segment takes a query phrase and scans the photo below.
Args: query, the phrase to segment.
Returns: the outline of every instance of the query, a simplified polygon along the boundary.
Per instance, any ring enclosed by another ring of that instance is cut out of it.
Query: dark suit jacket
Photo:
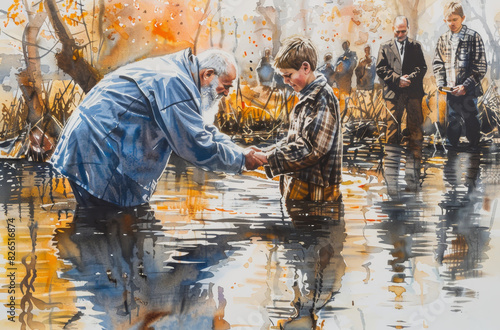
[[[380,46],[376,67],[376,71],[381,80],[384,84],[384,99],[393,99],[402,93],[408,93],[409,97],[423,97],[425,93],[423,89],[423,78],[427,70],[427,68],[421,45],[419,42],[408,38],[405,43],[404,60],[402,64],[399,52],[394,39],[389,40]],[[411,82],[411,86],[404,88],[399,88],[400,77],[404,75],[408,75]]]

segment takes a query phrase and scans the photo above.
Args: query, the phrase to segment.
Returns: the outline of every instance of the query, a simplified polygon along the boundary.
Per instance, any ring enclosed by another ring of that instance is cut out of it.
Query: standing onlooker
[[[259,82],[265,91],[270,91],[273,86],[273,78],[275,73],[272,64],[271,50],[269,48],[265,48],[264,52],[264,56],[263,56],[258,64],[256,69]]]
[[[421,149],[423,138],[423,129],[422,98],[425,94],[423,88],[423,78],[427,70],[422,48],[420,43],[407,37],[409,26],[408,19],[403,16],[399,16],[394,19],[393,30],[395,38],[388,41],[381,45],[378,56],[376,68],[377,74],[384,83],[383,95],[388,109],[387,131],[386,142],[390,144],[400,144],[402,140],[401,122],[405,108],[407,116],[406,125],[409,132],[409,147],[416,159],[421,159]]]
[[[463,126],[471,148],[477,148],[481,136],[480,129],[481,125],[477,105],[477,97],[483,94],[481,82],[487,71],[485,48],[481,36],[476,32],[462,24],[465,19],[461,3],[451,2],[445,6],[444,13],[445,21],[450,29],[438,39],[433,64],[433,69],[438,87],[452,87],[452,92],[447,95],[448,116],[447,133],[447,142],[453,147],[458,146]]]
[[[326,53],[324,56],[324,64],[320,67],[319,67],[317,71],[325,76],[326,79],[329,86],[333,86],[335,70],[333,65],[332,62],[333,57],[331,53]]]
[[[374,56],[371,56],[371,45],[366,45],[364,49],[365,55],[359,62],[355,70],[355,74],[357,78],[357,89],[365,91],[372,91],[374,88],[374,84],[376,76],[376,60]]]
[[[337,60],[335,67],[335,81],[339,90],[340,106],[343,110],[345,102],[345,99],[350,96],[352,85],[352,78],[357,62],[357,56],[355,52],[350,50],[350,42],[346,40],[342,45],[344,52]]]

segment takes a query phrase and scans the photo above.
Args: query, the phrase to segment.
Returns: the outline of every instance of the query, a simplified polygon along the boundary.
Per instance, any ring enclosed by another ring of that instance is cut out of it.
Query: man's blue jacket
[[[205,125],[202,117],[198,59],[187,49],[177,53],[161,57],[147,59],[127,65],[107,75],[93,88],[71,116],[61,136],[57,147],[50,161],[56,170],[98,198],[122,206],[133,206],[148,202],[166,166],[172,151],[184,159],[205,170],[238,173],[242,171],[245,161],[243,151],[213,125]]]

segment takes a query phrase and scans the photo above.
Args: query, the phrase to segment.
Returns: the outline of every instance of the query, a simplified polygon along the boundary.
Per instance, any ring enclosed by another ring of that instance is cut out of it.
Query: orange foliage
[[[172,42],[175,42],[176,38],[175,33],[175,31],[171,30],[168,25],[163,25],[162,23],[158,23],[155,18],[152,23],[153,25],[152,33]]]
[[[206,1],[197,0],[176,2],[168,1],[153,1],[135,2],[127,7],[124,1],[116,0],[111,0],[106,3],[103,21],[105,30],[105,37],[113,41],[105,44],[102,53],[100,66],[108,68],[119,66],[132,60],[171,53],[193,46],[197,29],[203,29],[199,35],[198,47],[202,49],[207,47],[209,35],[207,24],[199,24],[203,19],[211,20],[204,12]],[[94,13],[94,21],[98,17],[99,13]]]
[[[66,2],[62,3],[61,7],[65,8],[65,14],[62,14],[62,18],[68,25],[72,26],[76,26],[81,23],[87,14],[85,11],[80,11],[77,2],[74,0],[66,0]],[[27,10],[23,5],[21,0],[14,0],[12,5],[8,7],[7,13],[7,17],[4,23],[4,25],[6,28],[11,20],[15,25],[20,25],[26,22],[25,15]],[[38,9],[36,9],[36,12],[40,12],[44,11],[43,0],[36,4],[38,5]]]
[[[7,18],[5,22],[4,20],[4,26],[7,27],[9,23],[9,21],[11,21],[16,25],[24,24],[25,20],[18,15],[23,11],[24,6],[22,4],[20,0],[14,0],[13,4],[8,8],[7,13]]]

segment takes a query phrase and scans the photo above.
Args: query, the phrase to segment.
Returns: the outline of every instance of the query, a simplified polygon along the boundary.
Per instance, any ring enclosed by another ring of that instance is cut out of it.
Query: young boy
[[[309,39],[301,37],[293,37],[286,40],[276,56],[274,62],[274,67],[288,85],[292,87],[299,97],[299,101],[290,114],[290,124],[287,137],[282,140],[262,153],[255,153],[262,157],[262,162],[267,163],[265,167],[268,177],[280,175],[280,187],[282,196],[287,200],[326,201],[336,201],[340,198],[339,185],[341,181],[342,157],[342,134],[338,101],[334,95],[332,88],[327,84],[327,80],[322,74],[315,74],[318,58],[318,54],[316,48]]]
[[[481,134],[479,114],[477,106],[477,97],[483,94],[481,82],[487,71],[487,64],[484,44],[480,35],[462,24],[465,19],[461,3],[451,2],[445,6],[444,15],[445,21],[450,30],[439,38],[436,48],[433,63],[433,69],[438,87],[452,87],[452,92],[447,95],[448,113],[447,138],[449,144],[454,148],[458,145],[462,130],[462,125],[465,125],[466,135],[472,149],[477,149]]]

